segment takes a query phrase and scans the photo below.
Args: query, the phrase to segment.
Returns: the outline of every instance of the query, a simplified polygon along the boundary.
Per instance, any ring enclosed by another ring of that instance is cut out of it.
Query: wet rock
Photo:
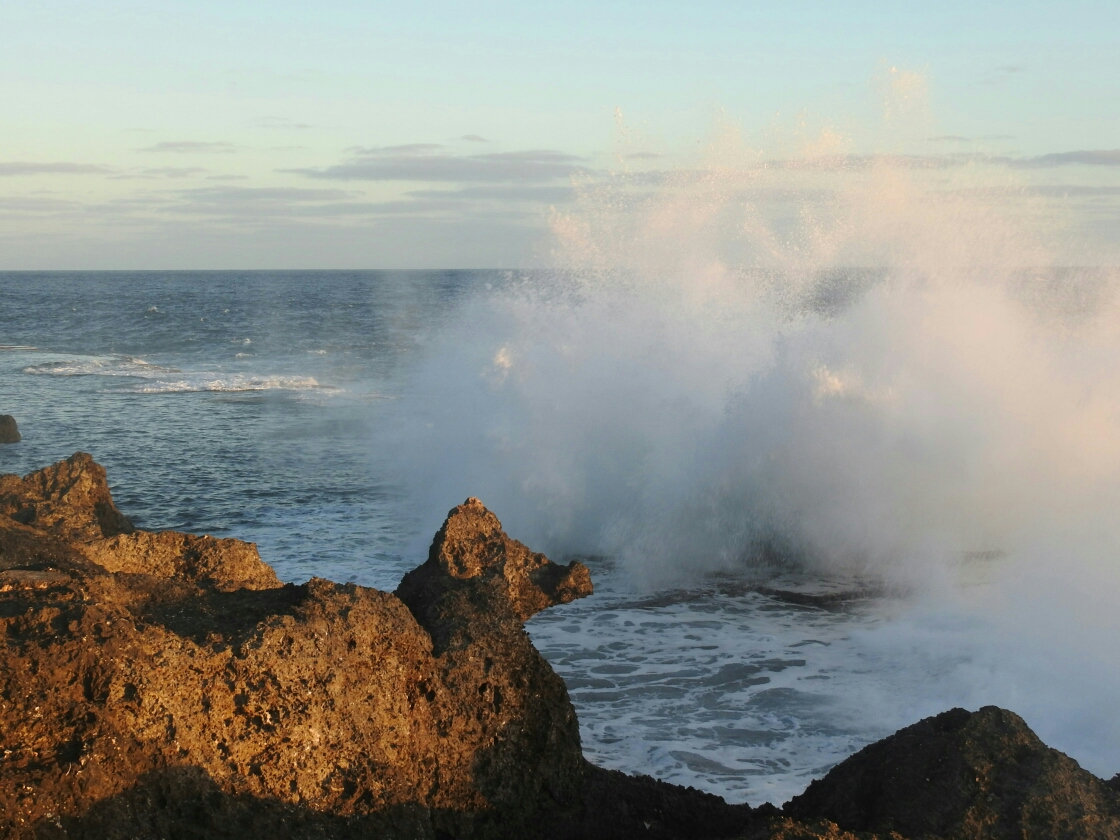
[[[957,708],[924,720],[862,750],[840,764],[785,806],[786,815],[798,819],[827,819],[842,829],[857,832],[897,833],[910,838],[1014,838],[1018,840],[1062,840],[1076,838],[1112,840],[1120,836],[1120,798],[1106,783],[1079,767],[1075,761],[1044,744],[1016,714],[990,705],[974,713]]]
[[[21,437],[14,417],[10,415],[0,415],[0,444],[15,443],[20,441]]]

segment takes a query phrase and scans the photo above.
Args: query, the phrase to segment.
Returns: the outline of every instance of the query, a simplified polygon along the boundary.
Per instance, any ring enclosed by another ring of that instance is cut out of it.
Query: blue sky
[[[0,12],[0,268],[76,268],[521,266],[539,263],[547,250],[549,214],[572,200],[571,182],[619,170],[693,168],[719,127],[733,126],[763,158],[785,155],[790,137],[839,136],[844,154],[971,155],[1018,169],[1032,186],[1078,189],[1093,206],[1080,209],[1100,240],[1119,223],[1120,150],[1120,3],[639,3],[65,2],[8,0]],[[893,69],[920,81],[920,108],[884,129],[884,90]]]

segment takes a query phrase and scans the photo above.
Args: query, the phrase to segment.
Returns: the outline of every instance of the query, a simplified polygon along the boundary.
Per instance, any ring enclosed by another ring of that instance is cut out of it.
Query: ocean
[[[389,590],[418,562],[448,509],[472,494],[492,508],[510,535],[560,561],[582,557],[592,570],[595,595],[542,613],[527,624],[534,642],[566,682],[579,716],[585,753],[596,764],[709,790],[736,802],[784,802],[849,754],[909,723],[954,706],[1002,705],[1022,714],[1044,739],[1104,777],[1120,771],[1120,725],[1112,712],[1120,687],[1115,601],[1117,425],[1115,333],[1108,327],[1078,339],[1085,311],[1062,310],[1062,325],[1025,341],[1014,318],[969,325],[990,292],[972,284],[946,321],[929,319],[945,301],[921,287],[921,318],[907,323],[913,294],[879,271],[826,276],[814,285],[809,307],[784,303],[780,316],[756,303],[775,283],[722,278],[755,291],[696,302],[625,277],[592,283],[566,274],[491,271],[0,272],[0,412],[16,416],[24,441],[0,448],[0,472],[25,474],[82,450],[106,467],[117,505],[142,529],[171,529],[251,540],[286,582],[321,577]],[[992,402],[993,382],[1016,384],[1040,402]],[[1064,462],[1046,448],[1065,433],[1078,445]],[[953,337],[983,336],[1011,354]],[[960,411],[944,412],[930,395],[951,398]],[[1099,287],[1064,275],[1047,282]],[[1063,469],[1023,472],[1053,461]],[[1066,360],[1085,376],[1067,376]]]

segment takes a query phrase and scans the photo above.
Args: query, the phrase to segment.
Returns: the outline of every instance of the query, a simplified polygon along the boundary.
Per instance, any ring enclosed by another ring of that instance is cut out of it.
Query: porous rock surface
[[[1036,739],[1018,718],[1001,710],[956,711],[922,722],[850,758],[786,808],[731,806],[715,795],[594,767],[582,759],[577,720],[563,683],[534,649],[521,623],[541,609],[591,593],[590,575],[579,562],[560,567],[505,535],[497,519],[475,498],[452,510],[433,542],[427,561],[404,578],[395,594],[317,579],[300,586],[282,585],[249,542],[136,530],[113,504],[102,468],[82,453],[25,477],[0,476],[0,837],[177,838],[268,836],[276,838],[539,838],[543,840],[732,838],[784,840],[881,838],[1116,838],[1117,793]]]

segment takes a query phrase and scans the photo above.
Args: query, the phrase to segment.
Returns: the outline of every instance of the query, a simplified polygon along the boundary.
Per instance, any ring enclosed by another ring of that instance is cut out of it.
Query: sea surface
[[[83,450],[106,467],[117,504],[140,528],[181,530],[250,540],[284,580],[299,582],[318,576],[392,590],[403,573],[420,562],[435,526],[459,499],[417,496],[389,452],[406,402],[428,387],[419,375],[471,296],[523,278],[504,272],[292,272],[0,273],[0,412],[16,416],[24,441],[0,448],[0,473],[24,474]],[[735,801],[782,803],[850,753],[904,725],[952,706],[999,702],[1035,714],[1027,720],[1099,773],[1108,772],[1114,732],[1097,739],[1049,710],[1057,690],[1046,657],[1010,667],[1008,651],[1020,651],[977,611],[921,601],[854,578],[710,574],[660,587],[637,581],[612,557],[591,556],[596,595],[540,614],[527,626],[536,644],[565,680],[578,712],[585,752],[597,764],[711,790]],[[512,536],[525,538],[515,520],[504,520]]]

